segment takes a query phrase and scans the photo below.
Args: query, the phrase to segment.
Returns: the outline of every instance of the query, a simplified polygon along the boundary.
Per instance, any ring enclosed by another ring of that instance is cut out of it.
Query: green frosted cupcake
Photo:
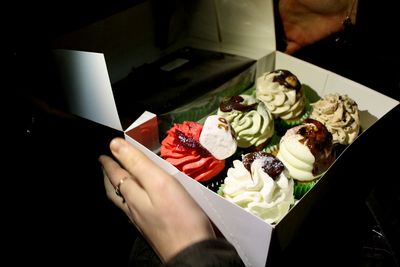
[[[225,118],[234,130],[238,148],[244,149],[246,152],[253,151],[261,151],[269,142],[274,133],[274,120],[272,114],[266,109],[264,104],[252,96],[243,94],[226,98],[221,101],[217,114]]]

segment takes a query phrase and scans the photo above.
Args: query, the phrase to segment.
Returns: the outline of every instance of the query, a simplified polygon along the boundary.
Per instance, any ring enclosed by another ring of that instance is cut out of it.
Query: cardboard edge
[[[124,133],[126,135],[140,143],[152,151],[156,154],[160,153],[159,152],[160,146],[158,130],[158,123],[157,116],[149,111],[145,111],[139,118],[132,123]]]

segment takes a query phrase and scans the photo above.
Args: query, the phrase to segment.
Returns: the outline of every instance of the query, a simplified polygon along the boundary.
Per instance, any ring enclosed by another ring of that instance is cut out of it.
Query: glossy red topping
[[[202,182],[209,180],[215,176],[223,170],[225,166],[225,160],[218,160],[211,155],[199,142],[199,138],[203,127],[200,123],[186,121],[181,124],[175,124],[168,132],[168,136],[161,142],[161,156],[184,173],[196,180]]]

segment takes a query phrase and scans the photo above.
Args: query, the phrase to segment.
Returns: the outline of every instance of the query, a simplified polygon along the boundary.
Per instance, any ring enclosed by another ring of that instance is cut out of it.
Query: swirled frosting
[[[218,114],[224,117],[229,122],[235,133],[238,147],[242,148],[257,147],[261,146],[267,142],[274,134],[274,123],[272,115],[265,107],[263,103],[262,103],[252,96],[246,95],[239,95],[241,96],[236,96],[223,100],[220,104]]]
[[[271,72],[265,73],[256,80],[256,98],[263,102],[267,108],[273,115],[276,118],[280,118],[284,120],[289,120],[296,119],[303,114],[305,107],[305,98],[304,91],[300,82],[296,76],[289,71],[285,70],[276,70]]]
[[[277,156],[283,163],[288,170],[290,177],[299,181],[312,181],[321,175],[333,162],[335,158],[332,141],[332,135],[323,124],[318,121],[311,119],[306,119],[302,125],[296,126],[287,130],[285,134],[280,140],[279,149]]]
[[[225,165],[225,160],[218,160],[214,157],[205,149],[200,145],[199,140],[203,125],[198,123],[185,121],[181,124],[175,124],[167,133],[167,135],[162,142],[160,154],[162,158],[169,162],[181,171],[190,177],[200,182],[204,182],[209,180],[214,177],[224,169]]]
[[[286,215],[290,208],[294,203],[294,199],[293,192],[294,182],[285,175],[286,171],[282,162],[270,154],[263,152],[253,152],[244,156],[242,161],[235,160],[232,167],[228,169],[227,176],[224,181],[223,196],[228,200],[236,204],[267,222],[272,224],[277,222]]]
[[[344,145],[349,145],[355,140],[359,133],[360,129],[360,120],[359,111],[357,103],[346,95],[341,95],[337,94],[328,94],[323,98],[312,104],[313,110],[310,117],[323,123],[331,133],[333,138],[333,143],[338,143]]]

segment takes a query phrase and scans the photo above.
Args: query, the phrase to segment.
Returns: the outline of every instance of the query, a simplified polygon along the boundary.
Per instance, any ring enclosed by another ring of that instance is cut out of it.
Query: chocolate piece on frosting
[[[251,110],[255,110],[257,107],[258,103],[254,103],[249,105],[243,104],[244,98],[238,95],[237,96],[233,96],[229,98],[222,101],[221,100],[220,106],[220,110],[224,112],[229,112],[233,110],[237,110],[239,111],[246,112]]]
[[[324,124],[316,120],[308,118],[304,122],[305,126],[300,128],[297,133],[304,137],[303,139],[299,141],[308,147],[315,158],[314,167],[312,172],[315,176],[320,173],[322,169],[324,170],[332,163],[333,151],[332,135],[327,129]]]
[[[297,77],[294,74],[287,70],[280,69],[272,72],[272,73],[276,73],[280,74],[278,75],[273,78],[273,82],[278,82],[279,84],[284,86],[288,88],[288,89],[292,89],[298,91],[300,91],[301,87],[301,84]]]
[[[266,152],[258,151],[259,152],[254,152],[244,155],[242,160],[243,164],[247,170],[251,171],[251,164],[257,159],[261,159],[263,164],[262,167],[263,169],[271,178],[276,179],[281,173],[284,169],[284,166],[282,162],[271,154]]]

